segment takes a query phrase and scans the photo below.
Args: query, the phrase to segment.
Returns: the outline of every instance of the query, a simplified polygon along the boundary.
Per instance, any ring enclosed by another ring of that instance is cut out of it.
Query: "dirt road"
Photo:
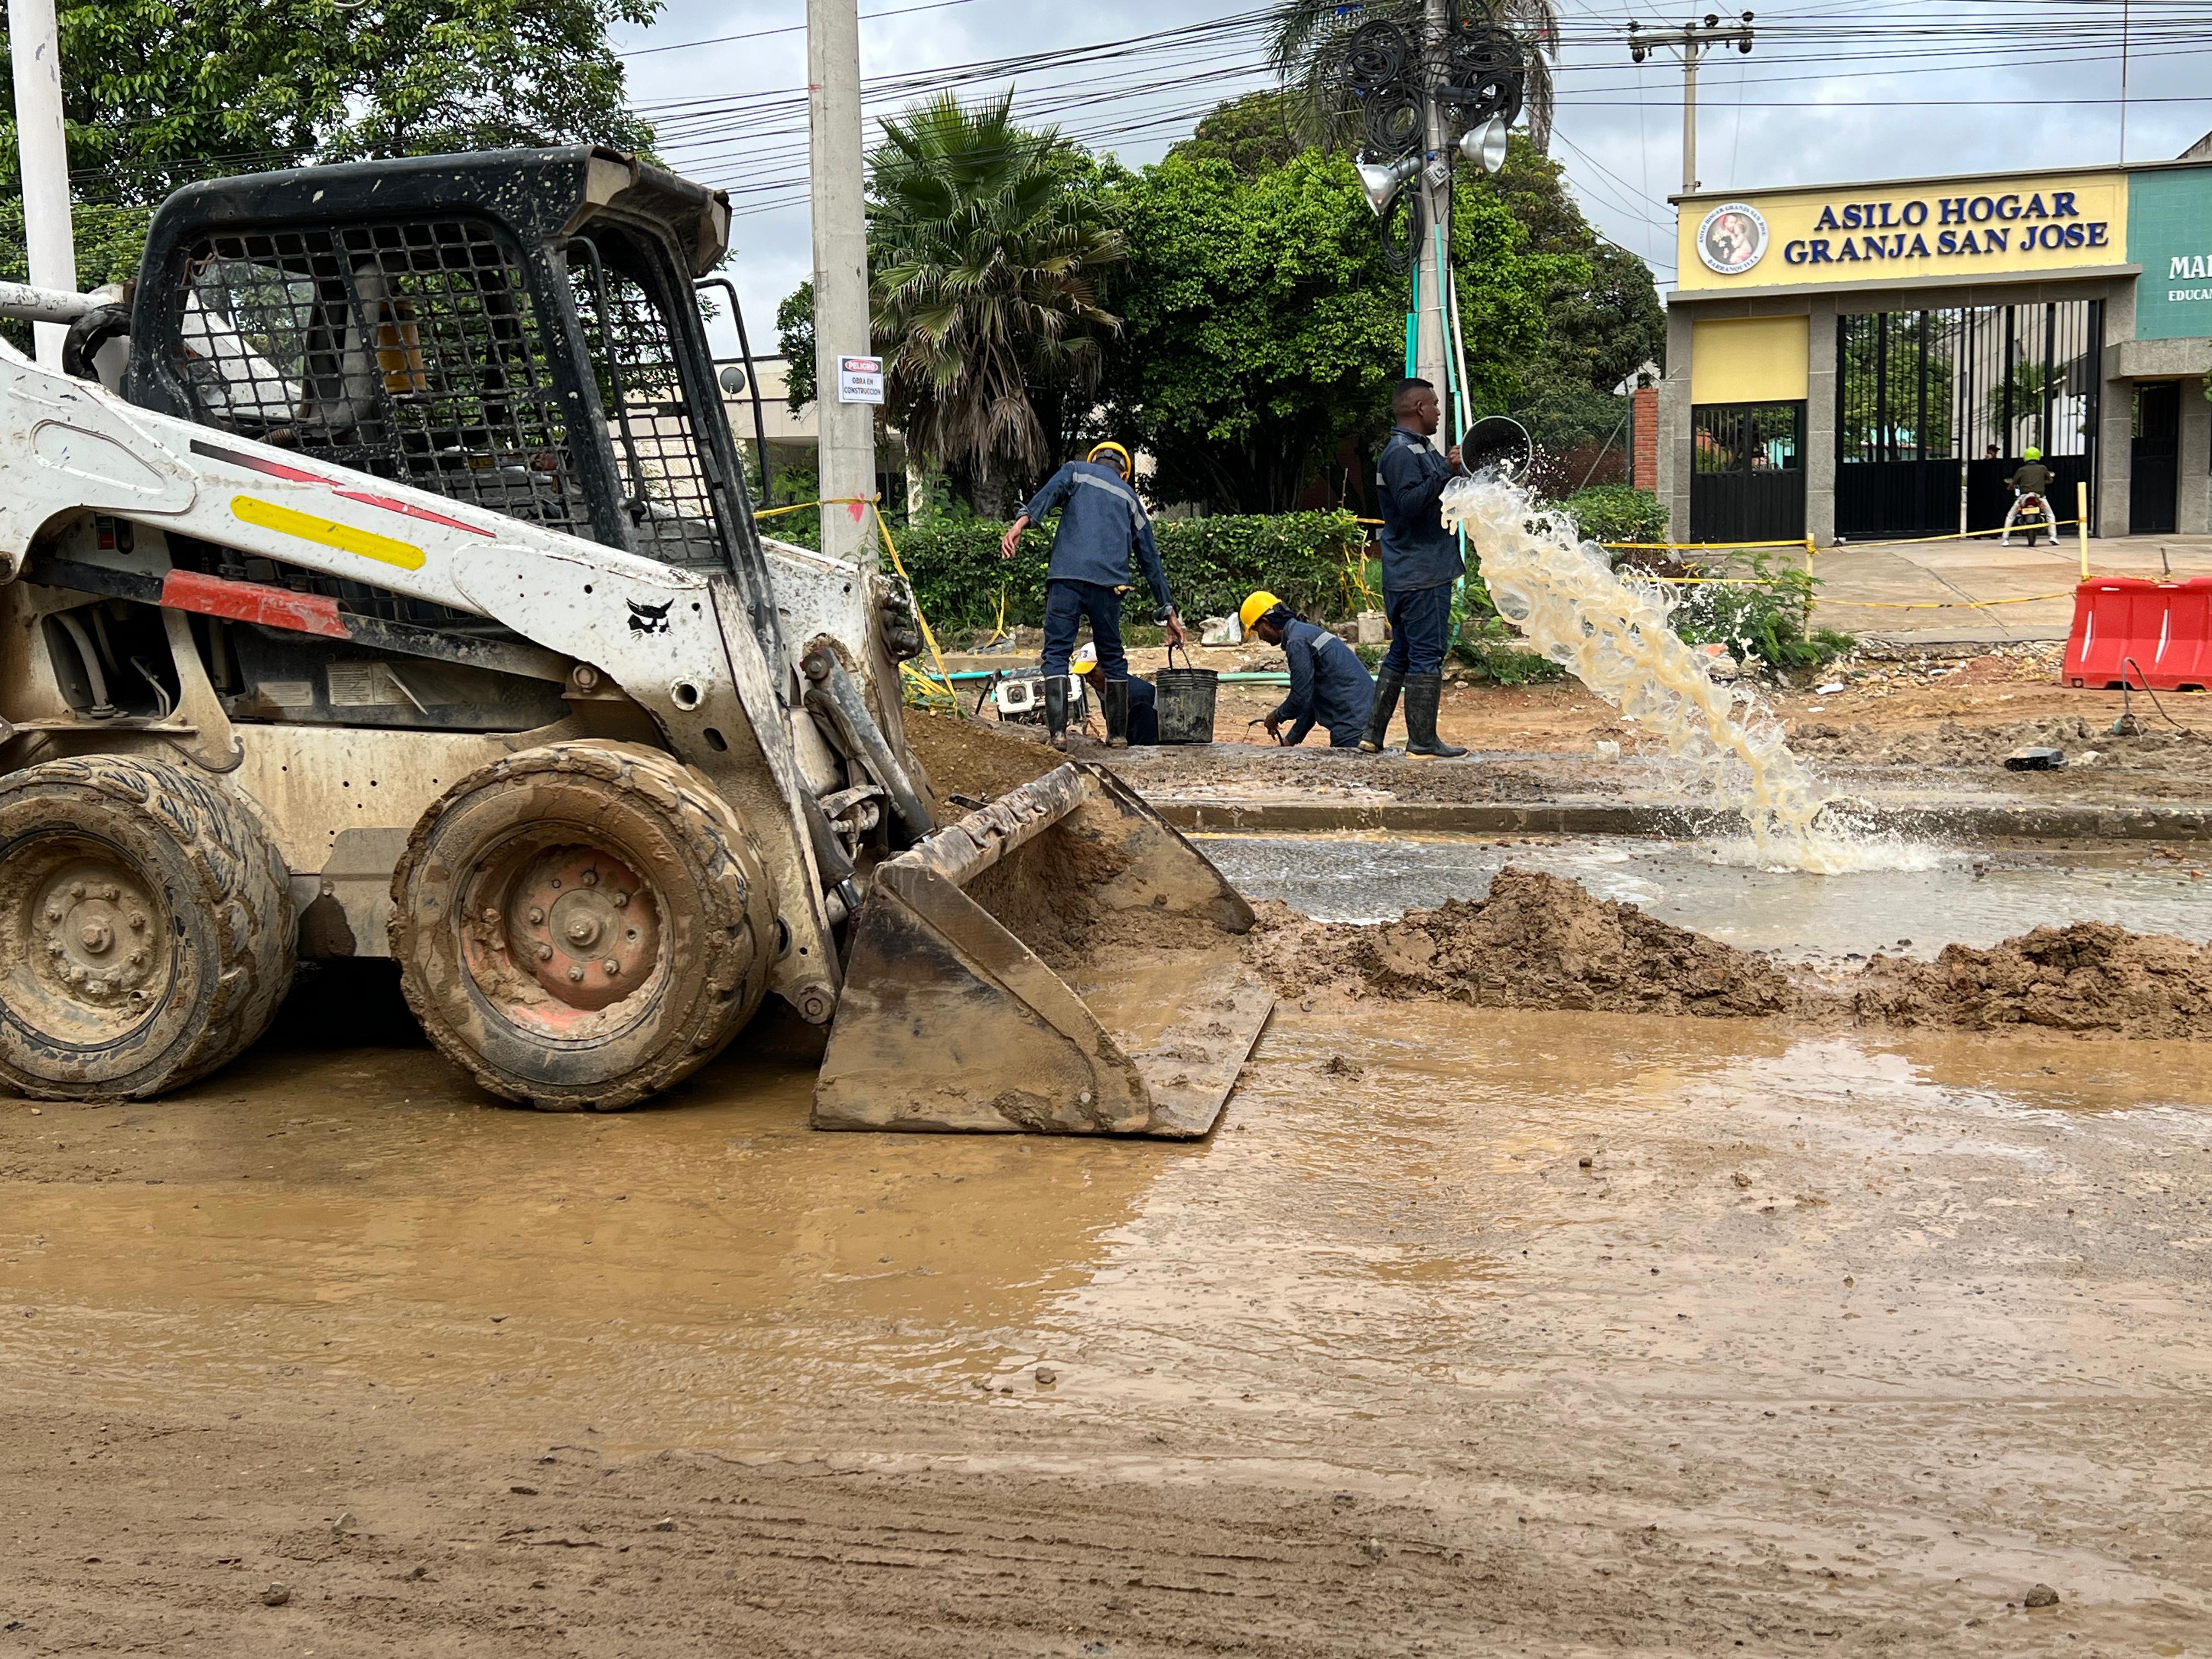
[[[2212,1349],[2202,1285],[2212,1143],[2195,1045],[1803,1035],[1769,1024],[1379,1005],[1323,993],[1283,1005],[1220,1133],[1200,1146],[810,1133],[804,1035],[763,1032],[653,1110],[556,1118],[494,1108],[425,1048],[266,1048],[179,1099],[138,1108],[0,1105],[0,1530],[9,1544],[0,1651],[276,1655],[1699,1653],[2191,1654],[2212,1620],[2212,1545],[2202,1504]],[[367,1016],[383,994],[356,983],[337,1000]]]

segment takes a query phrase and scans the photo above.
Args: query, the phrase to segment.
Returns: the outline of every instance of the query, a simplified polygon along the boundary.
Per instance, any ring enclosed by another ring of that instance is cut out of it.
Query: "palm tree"
[[[1311,125],[1309,137],[1332,145],[1358,130],[1356,118],[1341,85],[1344,49],[1360,25],[1379,19],[1398,21],[1412,39],[1419,40],[1425,26],[1425,0],[1372,0],[1349,7],[1338,0],[1276,0],[1271,21],[1269,46],[1272,61],[1286,82],[1296,82],[1307,92]],[[1454,11],[1485,13],[1491,22],[1513,33],[1522,44],[1528,65],[1524,105],[1528,139],[1540,152],[1547,152],[1556,105],[1552,68],[1559,50],[1559,22],[1554,0],[1498,0],[1486,7],[1480,0],[1451,0]]]
[[[999,517],[1013,478],[1045,470],[1051,441],[1030,395],[1034,386],[1089,394],[1103,368],[1098,336],[1120,325],[1101,303],[1095,277],[1126,258],[1121,234],[1106,222],[1095,197],[1078,187],[1085,159],[1053,128],[1025,131],[1012,120],[1012,93],[971,108],[943,94],[883,122],[884,141],[871,155],[872,333],[886,360],[888,412],[927,464],[969,476],[980,512]]]

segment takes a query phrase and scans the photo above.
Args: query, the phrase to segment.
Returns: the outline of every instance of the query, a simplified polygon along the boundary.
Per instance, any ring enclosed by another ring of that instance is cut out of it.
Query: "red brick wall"
[[[1638,489],[1656,491],[1658,483],[1658,428],[1656,387],[1639,386],[1633,393],[1632,426],[1633,434],[1632,483]]]

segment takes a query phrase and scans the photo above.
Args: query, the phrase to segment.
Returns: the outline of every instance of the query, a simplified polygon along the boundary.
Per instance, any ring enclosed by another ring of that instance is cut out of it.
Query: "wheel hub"
[[[572,845],[546,848],[520,868],[496,915],[504,921],[510,961],[562,1003],[592,1012],[607,1006],[639,989],[650,978],[659,949],[658,908],[651,890],[626,863],[601,850]]]
[[[155,902],[132,870],[102,858],[76,860],[52,872],[33,894],[28,932],[34,969],[52,990],[70,1001],[104,1012],[126,1012],[145,1006],[167,964]]]

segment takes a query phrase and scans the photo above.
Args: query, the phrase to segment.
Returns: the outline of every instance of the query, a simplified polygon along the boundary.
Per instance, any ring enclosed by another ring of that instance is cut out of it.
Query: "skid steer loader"
[[[1204,1134],[1216,1119],[1271,1006],[1234,950],[1253,915],[1206,860],[1108,773],[1071,763],[941,828],[902,728],[896,659],[912,652],[910,599],[868,569],[758,535],[694,287],[725,255],[727,198],[607,149],[581,147],[335,166],[195,184],[162,205],[129,291],[86,296],[0,285],[0,313],[70,324],[61,374],[0,349],[0,1085],[46,1098],[150,1097],[221,1066],[263,1034],[302,958],[393,956],[411,1007],[438,1048],[495,1094],[544,1109],[621,1109],[667,1088],[725,1048],[772,993],[829,1033],[813,1115],[820,1127]]]

